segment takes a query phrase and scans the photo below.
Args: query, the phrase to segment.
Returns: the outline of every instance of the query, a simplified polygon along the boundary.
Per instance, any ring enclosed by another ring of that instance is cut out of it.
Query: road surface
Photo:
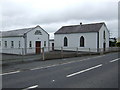
[[[110,54],[106,54],[98,56],[92,57],[88,57],[84,59],[82,59],[76,58],[79,60],[69,61],[69,58],[63,60],[68,60],[68,62],[63,63],[59,64],[56,64],[49,66],[37,68],[33,68],[29,70],[25,71],[18,71],[6,73],[1,74],[3,81],[3,88],[21,88],[24,90],[28,90],[32,88],[118,88],[118,62],[120,59],[118,56],[118,53],[108,53]]]

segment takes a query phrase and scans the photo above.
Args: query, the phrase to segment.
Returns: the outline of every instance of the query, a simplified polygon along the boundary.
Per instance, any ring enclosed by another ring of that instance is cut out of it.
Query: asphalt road
[[[49,66],[38,68],[34,68],[27,71],[18,71],[9,73],[5,73],[0,76],[2,76],[3,88],[21,88],[27,90],[31,89],[32,88],[118,88],[118,74],[119,76],[118,69],[118,62],[120,58],[118,57],[118,53],[113,53],[109,54],[106,54],[101,56],[97,56],[84,59],[79,59],[74,61],[70,61],[60,64],[56,64]],[[69,57],[67,60],[70,59]]]

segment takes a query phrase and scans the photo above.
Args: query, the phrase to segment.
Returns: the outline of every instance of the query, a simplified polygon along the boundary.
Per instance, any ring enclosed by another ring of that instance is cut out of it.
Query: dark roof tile
[[[93,32],[98,32],[102,26],[102,25],[106,23],[94,23],[92,24],[85,24],[79,25],[65,26],[61,27],[59,30],[54,33],[55,34],[65,34],[76,33],[80,33]]]

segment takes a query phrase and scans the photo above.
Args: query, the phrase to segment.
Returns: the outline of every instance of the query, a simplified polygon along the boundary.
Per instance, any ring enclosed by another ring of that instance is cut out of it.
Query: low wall
[[[36,60],[40,60],[40,61],[44,60],[59,59],[63,58],[78,57],[92,55],[98,55],[106,53],[115,52],[120,52],[120,48],[118,49],[114,48],[114,49],[109,50],[105,52],[86,52],[72,51],[61,51],[63,50],[56,51],[44,52],[44,55],[43,53],[39,54],[34,54],[24,55],[20,55],[6,54],[1,54],[2,58],[1,61],[2,59],[2,64],[16,63],[23,62],[27,62]]]

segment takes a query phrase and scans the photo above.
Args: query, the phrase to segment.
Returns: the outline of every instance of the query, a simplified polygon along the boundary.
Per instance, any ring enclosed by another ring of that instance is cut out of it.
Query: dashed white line
[[[81,71],[71,74],[67,75],[66,77],[71,77],[78,74],[91,70],[102,66],[102,64],[95,66]]]
[[[27,88],[21,90],[26,90],[33,89],[38,87],[38,85],[33,85],[35,86],[31,86]]]
[[[34,70],[41,69],[48,68],[56,66],[60,65],[59,64],[55,64],[50,66],[40,67],[31,69],[29,70]]]
[[[13,72],[12,72],[0,74],[1,77],[1,75],[5,75],[18,73],[21,71],[15,71]]]
[[[42,67],[38,68],[29,69],[32,70],[42,69]]]
[[[118,59],[115,59],[109,62],[111,62],[111,63],[119,60],[120,58],[116,58]]]
[[[55,82],[55,80],[52,80],[52,82]]]

